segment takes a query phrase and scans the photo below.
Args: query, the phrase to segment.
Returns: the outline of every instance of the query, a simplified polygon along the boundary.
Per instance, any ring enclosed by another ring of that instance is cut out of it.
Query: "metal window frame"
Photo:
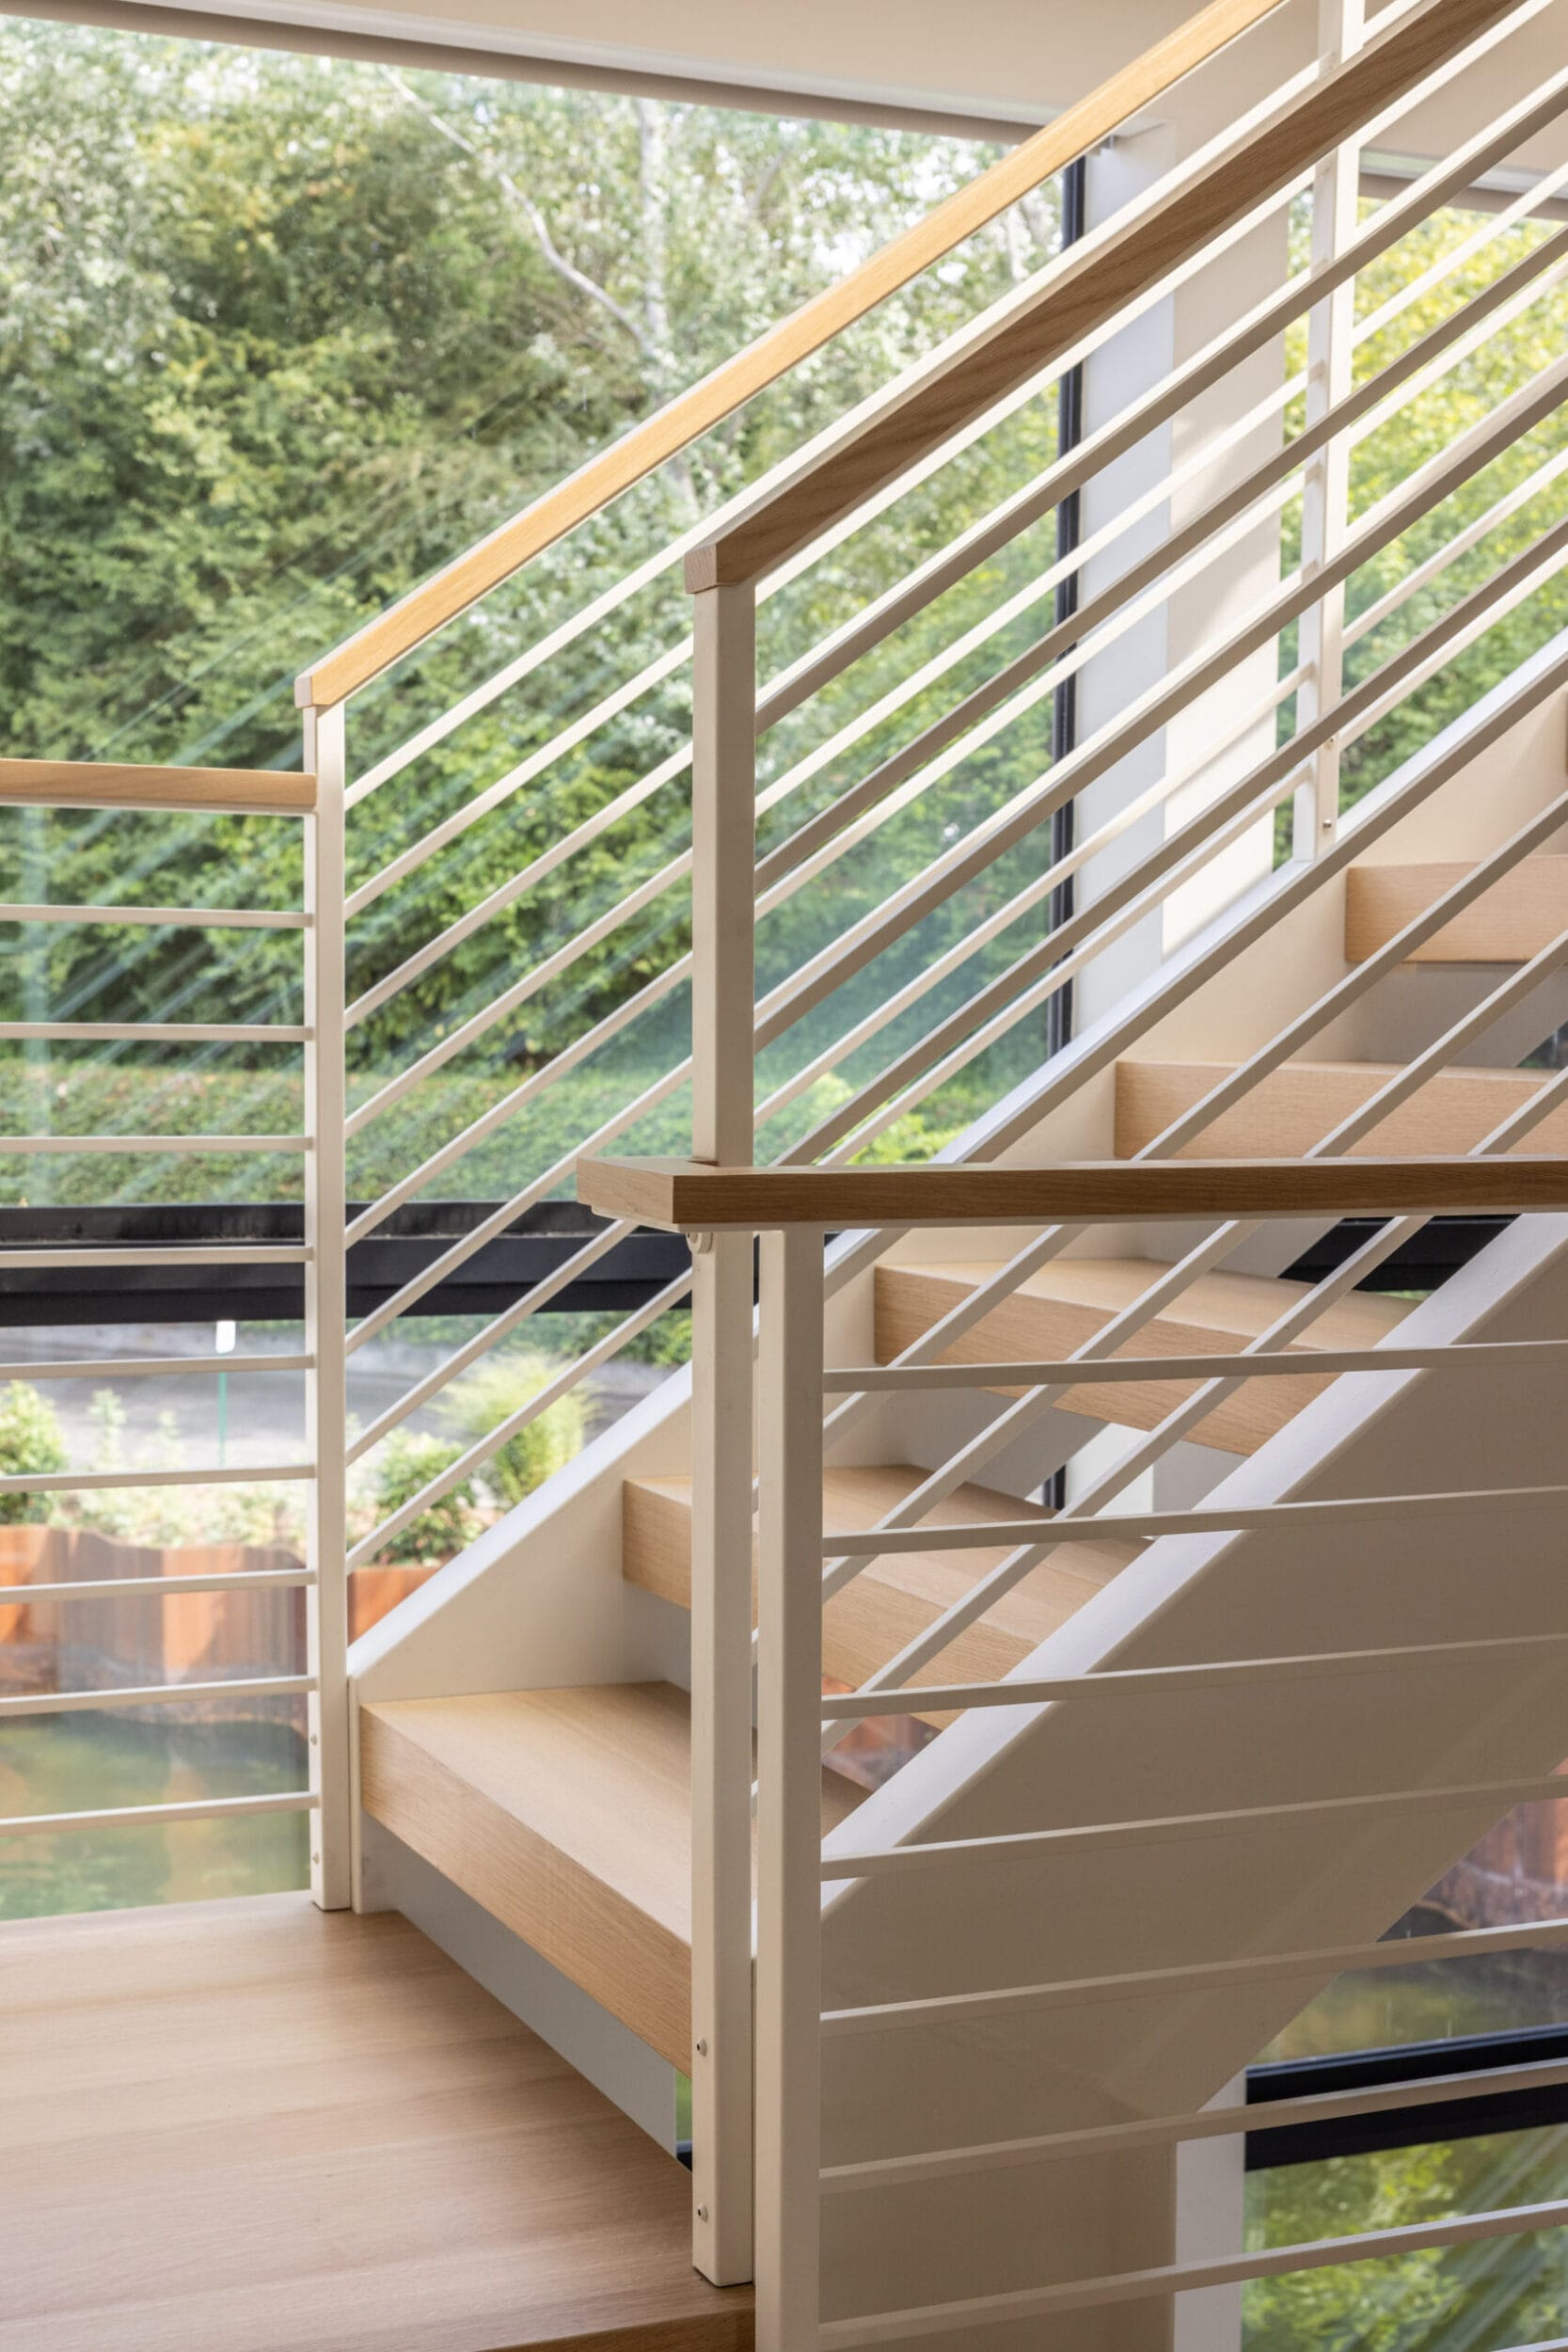
[[[1418,2083],[1435,2076],[1568,2059],[1568,2023],[1267,2063],[1247,2070],[1247,2107],[1259,2110],[1259,2124],[1245,2134],[1245,2167],[1250,2172],[1445,2141],[1568,2124],[1568,2083],[1270,2129],[1264,2121],[1269,2104],[1314,2094],[1363,2090],[1393,2083]],[[1413,1963],[1419,1961],[1419,1937],[1410,1938]]]

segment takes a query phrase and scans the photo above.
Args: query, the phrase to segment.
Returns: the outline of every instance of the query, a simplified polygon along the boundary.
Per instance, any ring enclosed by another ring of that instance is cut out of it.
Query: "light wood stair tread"
[[[1168,1269],[1153,1260],[1119,1258],[1060,1258],[1025,1281],[945,1352],[945,1360],[962,1362],[1062,1359],[1085,1343]],[[1310,1286],[1279,1279],[1219,1272],[1200,1277],[1117,1352],[1135,1358],[1229,1353],[1260,1335]],[[1000,1262],[965,1261],[881,1264],[876,1274],[876,1344],[879,1360],[891,1360],[1000,1270]],[[1303,1375],[1247,1383],[1194,1429],[1196,1439],[1227,1452],[1252,1453],[1326,1385],[1305,1370]],[[1194,1391],[1190,1382],[1147,1380],[1070,1390],[1063,1407],[1085,1418],[1150,1429]],[[1410,1312],[1410,1301],[1356,1292],[1329,1309],[1292,1349],[1308,1365],[1314,1349],[1373,1346]]]
[[[1568,855],[1528,856],[1412,954],[1410,962],[1518,964],[1539,952],[1568,927]],[[1465,863],[1369,864],[1352,866],[1346,877],[1345,954],[1352,963],[1366,961],[1475,869]]]
[[[1003,1550],[957,1550],[912,1554],[890,1552],[868,1564],[824,1612],[824,1672],[841,1684],[862,1684],[1002,1561]],[[1067,1543],[916,1676],[915,1682],[997,1678],[1012,1669],[1139,1554],[1137,1544],[1108,1541]],[[623,1571],[627,1580],[685,1609],[690,1600],[691,1482],[685,1476],[628,1479],[624,1487]],[[872,1526],[905,1500],[927,1474],[911,1465],[830,1468],[824,1478],[824,1524],[859,1529]],[[1042,1507],[968,1484],[923,1517],[924,1525],[964,1525],[998,1518],[1050,1518]]]
[[[1307,1154],[1345,1118],[1360,1107],[1402,1067],[1394,1063],[1290,1061],[1259,1081],[1243,1101],[1212,1120],[1180,1156],[1206,1158],[1292,1157]],[[1368,1133],[1346,1156],[1419,1156],[1467,1152],[1549,1082],[1550,1073],[1460,1066],[1437,1074]],[[1206,1095],[1234,1065],[1203,1061],[1122,1060],[1116,1069],[1116,1147],[1119,1157],[1133,1156]],[[1568,1152],[1568,1104],[1552,1112],[1516,1146],[1527,1154]]]
[[[360,1712],[364,1808],[673,2063],[689,2065],[691,1895],[689,1696],[670,1684],[610,1685],[368,1704]],[[865,1793],[839,1775],[824,1773],[824,1830],[845,1819]]]
[[[0,2338],[23,2352],[750,2352],[752,2292],[710,2288],[691,2268],[689,2175],[403,1917],[321,1912],[301,1893],[8,1922],[0,1927],[0,2153],[5,2159],[7,2255]]]

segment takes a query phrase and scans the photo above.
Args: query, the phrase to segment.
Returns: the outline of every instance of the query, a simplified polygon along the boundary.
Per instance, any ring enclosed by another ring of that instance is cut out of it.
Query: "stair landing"
[[[484,2352],[593,2345],[596,2352],[750,2352],[751,2290],[713,2290],[690,2269],[689,2176],[404,1919],[320,1914],[306,1896],[286,1895],[0,1925],[0,2174],[6,2185],[0,2346],[9,2352]]]

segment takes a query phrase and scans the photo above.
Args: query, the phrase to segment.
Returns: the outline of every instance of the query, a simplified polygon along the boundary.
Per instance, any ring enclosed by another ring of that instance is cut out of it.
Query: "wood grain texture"
[[[1430,1133],[1418,1119],[1377,1134],[1395,1135],[1402,1156],[1312,1160],[1264,1154],[1314,1145],[1334,1122],[1328,1110],[1314,1125],[1301,1111],[1301,1086],[1313,1105],[1320,1098],[1296,1075],[1313,1066],[1295,1064],[1263,1083],[1235,1117],[1235,1144],[1215,1126],[1227,1156],[1142,1162],[1069,1163],[1037,1168],[940,1165],[842,1168],[706,1167],[688,1160],[578,1161],[578,1198],[601,1214],[684,1231],[812,1224],[830,1230],[974,1223],[1011,1224],[1458,1210],[1506,1212],[1568,1206],[1568,1158],[1548,1156],[1568,1150],[1568,1109],[1526,1139],[1535,1151],[1494,1161],[1457,1156],[1464,1142],[1478,1139],[1541,1081],[1500,1076],[1494,1090],[1472,1089],[1474,1119],[1442,1143],[1405,1141]],[[1196,1066],[1121,1063],[1117,1074],[1117,1144],[1124,1152],[1165,1122],[1156,1115],[1167,1099],[1180,1110],[1223,1073],[1215,1067],[1197,1084]],[[1323,1095],[1353,1108],[1386,1073],[1360,1065],[1368,1083]],[[1282,1136],[1273,1118],[1294,1109]]]
[[[751,2293],[710,2289],[690,2268],[689,2176],[404,1919],[320,1913],[304,1894],[22,1922],[0,1926],[0,2153],[6,2184],[0,2344],[15,2352],[485,2352],[591,2344],[595,2352],[750,2352]]]
[[[492,588],[800,363],[987,225],[1282,4],[1282,0],[1217,0],[1020,146],[834,285],[826,290],[405,596],[299,676],[295,691],[300,707],[333,705],[354,692]]]
[[[690,1817],[689,1695],[666,1684],[630,1684],[375,1704],[361,1709],[363,1806],[674,2065],[690,2064]],[[862,1794],[836,1775],[824,1775],[824,1828],[845,1817]]]
[[[1143,1259],[1063,1258],[1031,1278],[946,1352],[942,1359],[958,1363],[1064,1356],[1085,1343],[1116,1314],[1133,1303],[1166,1268]],[[1119,1352],[1134,1357],[1227,1353],[1258,1337],[1310,1286],[1280,1279],[1221,1273],[1203,1276]],[[875,1269],[875,1327],[878,1360],[889,1362],[999,1269],[994,1263],[966,1262],[945,1264],[883,1264]],[[1192,1440],[1229,1453],[1251,1454],[1328,1384],[1306,1373],[1248,1383],[1196,1425]],[[1144,1380],[1122,1386],[1095,1384],[1068,1391],[1063,1407],[1090,1420],[1149,1430],[1196,1391],[1192,1383]],[[1402,1321],[1411,1305],[1381,1295],[1356,1293],[1324,1313],[1294,1352],[1309,1363],[1312,1347],[1371,1347]]]
[[[1370,44],[1277,120],[1077,262],[1068,262],[1035,301],[958,357],[935,362],[907,397],[688,558],[688,585],[694,589],[757,579],[779,565],[1097,327],[1354,133],[1509,11],[1513,0],[1444,0]]]
[[[1527,961],[1568,930],[1568,856],[1540,855],[1527,858],[1409,957],[1410,962],[1513,964]],[[1461,864],[1354,865],[1347,873],[1345,960],[1354,964],[1370,958],[1474,869]]]
[[[1237,1106],[1222,1115],[1179,1156],[1185,1161],[1216,1152],[1242,1164],[1307,1152],[1400,1072],[1393,1064],[1290,1062],[1259,1080]],[[1359,1141],[1340,1162],[1354,1185],[1355,1167],[1421,1163],[1418,1181],[1424,1184],[1441,1156],[1467,1152],[1549,1081],[1550,1073],[1455,1067],[1437,1074]],[[1142,1150],[1227,1074],[1229,1065],[1126,1061],[1116,1067],[1116,1136],[1117,1151],[1128,1155]],[[1550,1114],[1516,1148],[1541,1168],[1568,1167],[1559,1155],[1568,1152],[1568,1104]],[[1490,1184],[1469,1194],[1463,1178],[1450,1206],[1481,1208]],[[1507,1160],[1458,1162],[1458,1167],[1499,1171],[1497,1181],[1508,1190]],[[1439,1205],[1412,1199],[1412,1208]],[[1402,1205],[1380,1198],[1374,1206]]]
[[[859,1687],[966,1593],[1005,1556],[1002,1551],[957,1550],[889,1556],[868,1565],[824,1610],[824,1673],[836,1681]],[[918,1683],[999,1680],[1139,1554],[1134,1543],[1069,1543],[912,1678]],[[691,1486],[687,1478],[641,1478],[626,1481],[623,1490],[623,1572],[628,1581],[682,1608],[690,1606]],[[926,1473],[907,1465],[831,1469],[824,1479],[825,1524],[869,1528],[906,1498]],[[922,1525],[958,1525],[1032,1515],[1031,1506],[968,1484],[922,1519]],[[953,1718],[937,1712],[924,1719],[942,1725]]]
[[[0,759],[0,804],[165,810],[212,810],[224,812],[302,815],[315,808],[316,781],[313,775],[278,771]]]

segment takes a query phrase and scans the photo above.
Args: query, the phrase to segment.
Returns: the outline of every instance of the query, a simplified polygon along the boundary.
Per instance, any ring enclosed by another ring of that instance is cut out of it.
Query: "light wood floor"
[[[0,2346],[7,2352],[491,2352],[591,2344],[596,2352],[750,2352],[751,2292],[712,2290],[689,2269],[689,2176],[402,1918],[320,1915],[306,1897],[283,1896],[0,1926]]]

